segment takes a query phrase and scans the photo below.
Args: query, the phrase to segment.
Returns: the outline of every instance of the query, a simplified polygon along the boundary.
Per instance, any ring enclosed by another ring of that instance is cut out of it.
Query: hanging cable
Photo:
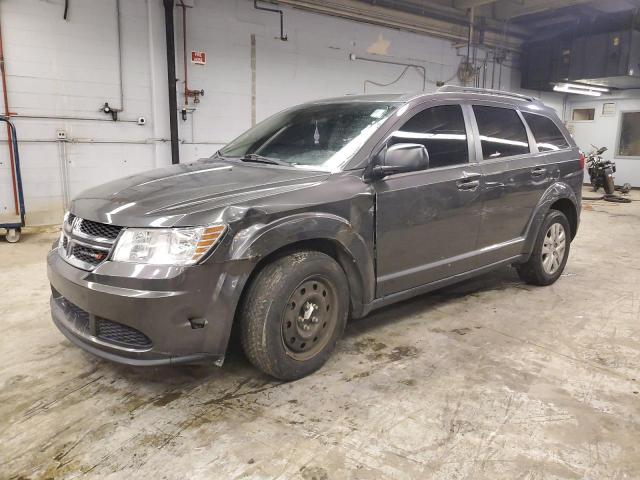
[[[402,71],[400,75],[394,80],[388,83],[379,83],[372,80],[365,80],[363,83],[363,91],[366,92],[367,83],[368,84],[370,84],[381,87],[387,87],[392,85],[396,83],[402,79],[410,68],[412,68],[411,66],[407,65]]]

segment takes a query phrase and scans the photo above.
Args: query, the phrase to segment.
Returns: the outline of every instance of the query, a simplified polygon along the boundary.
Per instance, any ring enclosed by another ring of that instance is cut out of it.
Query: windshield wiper
[[[290,164],[286,162],[273,158],[263,156],[255,153],[251,153],[244,156],[240,158],[241,161],[246,162],[250,162],[270,164],[275,165],[290,166]]]

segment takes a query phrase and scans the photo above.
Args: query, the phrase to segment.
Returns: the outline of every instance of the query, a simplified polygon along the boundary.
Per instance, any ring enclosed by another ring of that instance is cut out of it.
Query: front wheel
[[[300,251],[280,258],[265,267],[253,280],[241,305],[239,318],[242,346],[249,360],[262,371],[281,380],[293,380],[306,376],[321,367],[329,357],[345,327],[348,314],[348,284],[343,270],[335,260],[326,254],[315,251]]]
[[[527,262],[516,266],[517,271],[521,279],[530,284],[543,286],[552,284],[560,277],[565,267],[569,254],[571,233],[569,223],[566,217],[562,212],[555,210],[550,210],[547,214],[538,234],[531,256]]]

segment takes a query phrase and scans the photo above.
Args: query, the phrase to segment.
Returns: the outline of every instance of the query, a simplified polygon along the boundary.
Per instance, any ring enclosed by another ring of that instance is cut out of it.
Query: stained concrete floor
[[[525,287],[510,268],[388,308],[350,325],[336,353],[324,368],[312,376],[289,384],[278,383],[254,370],[240,353],[232,353],[223,368],[197,366],[147,369],[127,368],[94,358],[68,343],[50,322],[44,256],[56,235],[55,230],[25,236],[20,244],[0,243],[0,478],[45,478],[290,479],[639,479],[640,471],[640,202],[628,205],[588,202],[564,277],[550,288]]]

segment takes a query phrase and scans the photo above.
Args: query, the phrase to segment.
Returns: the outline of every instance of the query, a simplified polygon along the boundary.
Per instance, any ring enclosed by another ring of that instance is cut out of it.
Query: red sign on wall
[[[192,63],[196,64],[205,65],[206,63],[206,53],[203,51],[192,51],[191,54],[191,59]]]

